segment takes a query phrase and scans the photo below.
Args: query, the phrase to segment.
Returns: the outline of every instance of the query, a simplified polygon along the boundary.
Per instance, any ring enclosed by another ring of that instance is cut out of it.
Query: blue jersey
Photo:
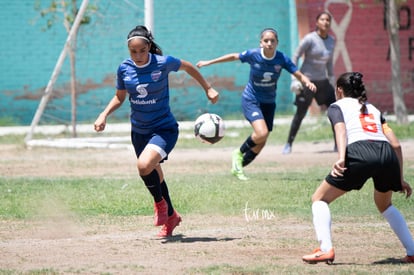
[[[248,82],[243,93],[243,97],[257,100],[261,103],[274,103],[276,98],[277,82],[281,74],[282,68],[292,74],[298,70],[297,66],[291,61],[291,59],[281,52],[275,50],[275,54],[273,58],[267,58],[264,56],[262,47],[245,51],[239,54],[239,58],[243,63],[246,62],[250,64],[250,74]]]
[[[132,131],[143,134],[147,134],[158,129],[165,129],[177,127],[177,122],[170,110],[169,101],[169,95],[168,74],[172,71],[178,71],[181,65],[180,60],[170,56],[162,56],[153,54],[149,54],[149,60],[147,64],[143,66],[138,66],[129,58],[120,64],[117,73],[117,90],[128,90],[131,111],[130,118],[132,126]]]

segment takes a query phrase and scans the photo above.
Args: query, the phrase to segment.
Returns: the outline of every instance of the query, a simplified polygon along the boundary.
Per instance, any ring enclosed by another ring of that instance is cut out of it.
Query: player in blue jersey
[[[410,231],[404,218],[396,207],[392,206],[392,197],[393,191],[399,191],[406,194],[407,199],[413,192],[409,184],[404,180],[402,151],[401,146],[396,136],[388,126],[380,111],[374,105],[367,103],[367,97],[361,74],[357,72],[344,73],[338,78],[336,86],[336,95],[337,101],[328,107],[328,117],[335,131],[336,142],[338,146],[338,160],[332,165],[332,169],[312,196],[312,203],[313,223],[320,246],[311,254],[303,256],[303,261],[310,263],[324,262],[331,263],[335,260],[335,254],[331,238],[331,218],[329,204],[349,191],[361,189],[367,180],[371,178],[375,188],[373,198],[378,210],[387,221],[403,245],[406,251],[406,256],[401,259],[401,263],[414,263],[414,242]]]
[[[139,174],[154,199],[154,226],[163,226],[157,236],[162,237],[171,236],[174,229],[181,221],[181,217],[173,207],[160,163],[166,160],[176,143],[178,136],[178,123],[171,112],[169,104],[169,97],[168,74],[172,72],[183,70],[198,82],[204,89],[208,98],[213,104],[217,102],[219,95],[210,85],[193,65],[185,60],[181,60],[171,56],[163,56],[160,48],[154,41],[152,35],[145,26],[137,26],[127,35],[127,41],[130,57],[121,63],[118,67],[116,93],[105,109],[98,117],[94,124],[95,130],[99,132],[105,129],[107,118],[110,114],[120,107],[128,95],[131,111],[130,117],[131,125],[131,138],[137,157],[137,166]]]
[[[296,93],[295,104],[297,108],[294,116],[292,120],[287,142],[282,151],[283,154],[290,154],[292,150],[292,145],[301,124],[314,98],[319,106],[328,106],[335,101],[334,85],[335,79],[333,69],[333,57],[335,45],[335,39],[329,34],[332,17],[328,12],[321,12],[316,19],[316,30],[306,35],[303,39],[293,55],[292,60],[296,65],[303,56],[303,63],[300,69],[302,73],[306,75],[317,87],[317,91],[312,91],[297,83],[296,79],[292,79],[291,90]]]
[[[253,132],[245,141],[240,148],[235,150],[232,155],[232,172],[239,180],[247,180],[242,168],[252,162],[264,147],[269,134],[273,128],[273,123],[276,106],[276,98],[277,82],[283,69],[294,75],[302,84],[313,91],[317,90],[315,86],[305,75],[300,72],[290,59],[283,53],[277,50],[278,42],[278,34],[273,28],[266,28],[260,34],[260,47],[247,50],[241,53],[230,53],[214,59],[206,61],[199,61],[196,66],[201,67],[217,63],[239,60],[250,65],[250,71],[249,80],[242,94],[242,107],[245,118],[249,121],[253,128]]]

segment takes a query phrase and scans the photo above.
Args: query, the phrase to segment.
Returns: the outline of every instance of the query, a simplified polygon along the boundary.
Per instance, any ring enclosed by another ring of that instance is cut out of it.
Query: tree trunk
[[[71,51],[71,42],[76,36],[84,14],[88,6],[88,0],[83,0],[79,11],[74,14],[76,16],[72,26],[68,27],[66,24],[68,20],[64,20],[65,27],[66,27],[69,33],[65,43],[64,48],[61,53],[59,57],[50,79],[34,116],[31,123],[30,129],[25,138],[25,142],[26,144],[32,139],[35,127],[37,126],[43,113],[49,99],[53,91],[53,87],[56,81],[59,74],[65,58],[68,51]],[[76,4],[76,0],[73,0],[75,4]],[[64,13],[66,19],[66,13]],[[65,5],[62,6],[65,7]]]
[[[72,137],[77,137],[76,124],[77,126],[77,98],[76,75],[76,45],[78,30],[76,30],[73,38],[71,42],[68,46],[68,51],[70,59],[71,83],[70,88],[71,86],[71,119],[72,133]],[[67,8],[66,10],[67,5],[64,0],[61,0],[61,4],[64,9],[64,25],[69,34],[72,27],[73,27],[68,19],[70,17]],[[71,0],[71,14],[76,15],[77,13],[77,5],[76,0]]]
[[[77,98],[76,77],[76,35],[75,35],[70,46],[69,54],[70,58],[71,74],[71,106],[72,104],[71,113],[72,137],[77,137],[77,132],[76,128],[77,122]]]
[[[398,35],[399,28],[399,24],[395,0],[386,0],[387,19],[386,19],[389,37],[390,45],[390,56],[392,79],[392,91],[393,95],[394,111],[398,124],[408,124],[408,116],[406,107],[404,101],[403,93],[401,85],[401,81],[400,74],[401,76],[400,59],[400,54],[399,33]]]

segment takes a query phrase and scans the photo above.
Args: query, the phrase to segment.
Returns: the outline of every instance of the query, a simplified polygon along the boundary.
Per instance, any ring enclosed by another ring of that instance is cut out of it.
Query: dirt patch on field
[[[360,224],[345,220],[335,221],[334,229],[337,251],[335,265],[328,267],[322,264],[312,266],[301,263],[301,256],[316,245],[313,228],[310,220],[304,221],[279,217],[276,213],[251,219],[242,214],[232,217],[216,215],[206,216],[192,215],[184,216],[182,224],[177,228],[175,236],[169,239],[156,239],[157,230],[151,224],[152,217],[142,216],[123,218],[111,218],[101,217],[80,222],[60,205],[47,202],[54,209],[45,220],[0,221],[0,269],[22,272],[33,270],[59,274],[203,274],[262,274],[337,273],[346,270],[350,273],[357,271],[365,273],[373,272],[380,273],[409,272],[409,267],[392,264],[394,259],[387,259],[390,255],[403,256],[404,250],[385,222],[379,218],[377,222]],[[0,149],[1,159],[0,173],[4,177],[31,176],[35,177],[62,176],[136,177],[135,159],[132,149],[69,149],[35,148],[28,150],[17,145],[2,145]],[[269,171],[280,171],[313,167],[328,167],[335,160],[336,154],[332,152],[333,145],[329,143],[302,143],[294,145],[292,154],[285,156],[281,154],[282,146],[268,146],[258,158],[257,163],[266,163]],[[212,171],[229,171],[231,148],[206,147],[206,149],[177,149],[170,155],[170,159],[164,167],[166,173],[178,173],[204,168],[193,164],[199,161],[208,161]],[[414,165],[414,141],[403,142],[404,152],[408,165]],[[254,171],[254,166],[247,168]]]
[[[63,177],[107,176],[114,177],[120,176],[137,175],[137,171],[135,167],[135,157],[132,146],[118,149],[70,149],[39,147],[27,149],[20,145],[3,145],[0,147],[1,161],[0,174],[5,177],[19,177],[27,176],[42,177],[46,176]],[[282,146],[267,146],[257,158],[254,163],[270,163],[271,168],[276,170],[315,166],[326,166],[337,157],[332,150],[334,144],[326,143],[299,143],[294,145],[292,155],[282,155]],[[222,148],[207,145],[203,149],[176,149],[170,154],[169,159],[163,167],[167,171],[184,172],[188,169],[203,169],[203,166],[190,165],[199,162],[209,162],[213,173],[217,170],[230,169],[231,161],[231,153],[234,148]],[[254,164],[245,169],[254,171]],[[414,150],[413,145],[409,144],[408,149]]]

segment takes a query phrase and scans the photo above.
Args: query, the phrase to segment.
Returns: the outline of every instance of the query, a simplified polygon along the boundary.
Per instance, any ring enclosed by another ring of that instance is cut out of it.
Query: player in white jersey
[[[178,136],[178,124],[170,110],[168,78],[169,73],[174,71],[183,70],[198,82],[203,88],[209,100],[214,104],[218,99],[219,94],[209,84],[194,66],[189,62],[172,57],[162,55],[162,51],[154,41],[151,32],[144,26],[137,26],[127,35],[127,45],[131,56],[118,66],[116,94],[104,110],[98,117],[94,124],[95,130],[99,132],[105,129],[107,117],[122,105],[127,95],[129,99],[131,111],[130,117],[131,123],[131,139],[137,158],[137,166],[139,174],[154,200],[154,225],[163,227],[157,236],[162,237],[170,237],[174,229],[181,221],[181,216],[174,209],[170,198],[168,189],[160,163],[167,159],[169,154],[175,146]]]
[[[333,165],[331,171],[312,196],[312,203],[313,223],[320,246],[310,254],[303,256],[303,261],[310,263],[325,262],[330,263],[334,262],[335,254],[331,238],[331,218],[329,204],[349,191],[361,189],[368,179],[372,178],[374,185],[374,201],[378,210],[390,225],[406,250],[406,256],[400,260],[404,263],[414,263],[414,243],[411,233],[403,216],[392,204],[392,192],[397,191],[404,193],[408,199],[412,192],[410,185],[404,180],[403,171],[403,161],[401,145],[393,132],[388,126],[380,111],[367,101],[367,97],[361,74],[356,72],[342,74],[338,79],[336,85],[336,95],[337,101],[328,108],[328,117],[333,127],[338,148],[338,159]]]
[[[296,105],[296,111],[292,120],[291,125],[286,144],[282,152],[284,154],[290,154],[292,150],[292,145],[304,118],[314,97],[319,106],[329,107],[329,105],[335,101],[334,86],[333,57],[335,45],[335,39],[329,34],[332,17],[328,12],[321,12],[316,19],[316,30],[306,35],[301,41],[292,58],[293,62],[298,65],[299,59],[303,56],[303,63],[299,70],[310,79],[315,84],[317,88],[316,92],[308,89],[297,83],[297,79],[292,79],[291,90],[295,92],[296,96],[294,104]]]
[[[264,147],[268,137],[273,128],[273,123],[276,106],[276,101],[277,82],[281,74],[283,68],[286,70],[300,81],[306,87],[315,93],[316,87],[305,75],[300,72],[290,59],[284,53],[277,51],[278,41],[278,36],[276,31],[271,28],[265,28],[260,35],[260,47],[247,50],[241,53],[230,53],[214,59],[206,61],[199,61],[196,66],[201,67],[217,63],[239,60],[250,65],[250,71],[249,80],[242,94],[242,107],[245,118],[248,120],[253,128],[253,132],[240,147],[233,152],[231,172],[240,180],[248,180],[244,173],[242,168],[252,162]]]

